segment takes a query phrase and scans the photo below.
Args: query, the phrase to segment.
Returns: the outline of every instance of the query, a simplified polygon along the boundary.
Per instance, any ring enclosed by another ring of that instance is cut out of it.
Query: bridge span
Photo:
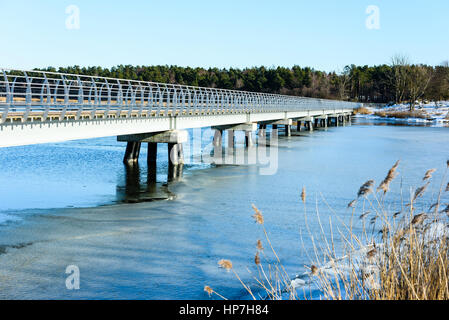
[[[112,136],[117,136],[119,141],[124,141],[128,143],[124,161],[132,163],[137,161],[141,142],[148,142],[150,146],[159,143],[169,143],[171,152],[185,140],[183,130],[192,128],[213,127],[217,133],[214,140],[215,146],[222,142],[221,136],[226,129],[231,135],[236,129],[251,133],[259,126],[259,133],[263,134],[268,124],[276,128],[284,125],[286,134],[290,135],[293,123],[300,130],[303,123],[309,131],[318,125],[326,126],[331,123],[338,125],[340,121],[347,121],[358,104],[350,102],[251,92],[121,79],[49,72],[0,69],[0,147],[6,147]],[[247,134],[247,145],[252,143],[251,135]]]

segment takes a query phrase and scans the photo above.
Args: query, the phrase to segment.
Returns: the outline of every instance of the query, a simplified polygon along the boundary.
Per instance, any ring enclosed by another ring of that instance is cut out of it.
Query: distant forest
[[[268,68],[262,66],[242,69],[195,68],[174,66],[141,66],[121,65],[107,69],[99,67],[64,67],[57,69],[51,67],[42,70],[99,76],[122,78],[167,83],[171,83],[198,86],[251,91],[353,101],[379,103],[409,102],[414,109],[414,101],[421,100],[435,101],[449,99],[449,66],[447,62],[439,66],[432,66],[413,64],[408,64],[406,57],[393,57],[391,65],[367,66],[347,66],[342,73],[318,71],[308,67],[295,66],[291,68],[282,67]]]

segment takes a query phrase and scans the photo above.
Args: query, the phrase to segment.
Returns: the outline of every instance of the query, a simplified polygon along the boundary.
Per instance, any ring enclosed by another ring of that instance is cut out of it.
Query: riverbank
[[[356,110],[356,117],[360,118],[377,119],[382,119],[401,122],[414,123],[420,123],[445,126],[449,124],[449,101],[441,101],[439,102],[433,102],[425,104],[417,104],[414,111],[409,110],[410,106],[407,104],[398,104],[390,106],[380,107],[382,108],[376,107],[365,106]]]

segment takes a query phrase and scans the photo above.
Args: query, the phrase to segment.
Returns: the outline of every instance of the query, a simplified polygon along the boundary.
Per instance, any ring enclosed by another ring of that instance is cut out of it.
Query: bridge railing
[[[190,86],[91,76],[50,72],[0,69],[0,123],[20,121],[57,121],[87,119],[98,119],[140,117],[155,117],[181,115],[227,114],[249,112],[296,111],[305,110],[327,110],[332,109],[355,108],[358,104],[349,102],[272,94]]]

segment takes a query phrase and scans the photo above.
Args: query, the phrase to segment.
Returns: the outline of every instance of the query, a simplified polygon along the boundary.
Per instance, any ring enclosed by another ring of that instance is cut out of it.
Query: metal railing
[[[160,83],[72,74],[49,72],[0,69],[0,124],[8,122],[47,121],[64,121],[86,119],[100,119],[138,117],[158,117],[184,115],[231,114],[235,113],[341,109],[346,108],[355,108],[359,104],[340,101],[271,94]]]

